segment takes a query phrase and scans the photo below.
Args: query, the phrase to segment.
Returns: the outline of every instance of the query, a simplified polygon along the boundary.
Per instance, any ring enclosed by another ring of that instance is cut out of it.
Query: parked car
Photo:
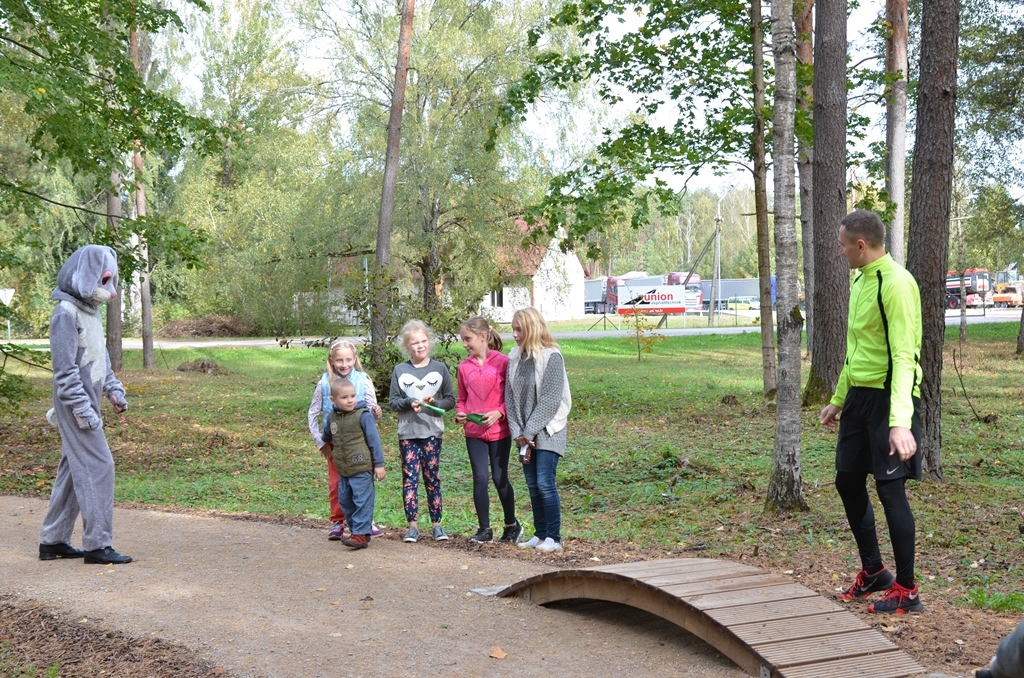
[[[751,303],[752,301],[750,297],[733,296],[728,299],[727,304],[727,310],[743,311],[751,310]]]

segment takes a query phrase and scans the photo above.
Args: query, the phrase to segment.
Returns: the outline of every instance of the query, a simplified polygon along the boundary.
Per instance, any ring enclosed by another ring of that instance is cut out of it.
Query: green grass
[[[561,341],[573,392],[569,450],[558,468],[566,537],[662,549],[700,549],[703,554],[732,556],[757,551],[780,559],[818,557],[852,565],[855,552],[832,481],[835,435],[817,425],[816,409],[803,412],[802,480],[810,512],[788,518],[765,515],[762,510],[773,450],[774,412],[761,398],[760,337],[755,333],[677,337],[658,342],[641,363],[627,338]],[[132,410],[122,419],[108,414],[107,434],[118,461],[118,501],[327,518],[325,463],[312,446],[306,426],[306,410],[325,358],[324,349],[214,349],[157,351],[157,370],[143,372],[138,352],[126,352],[124,376]],[[918,575],[936,587],[954,589],[962,602],[991,608],[1018,609],[1024,574],[1020,559],[1024,465],[1024,362],[1013,359],[1017,323],[971,325],[963,365],[967,394],[980,415],[998,415],[994,424],[976,421],[948,359],[943,384],[943,484],[912,483],[909,490],[918,522]],[[11,444],[0,460],[0,491],[46,494],[60,453],[56,432],[37,424],[49,401],[48,378],[32,374],[39,398],[26,406],[26,421],[0,422]],[[446,528],[457,535],[475,531],[470,470],[460,429],[449,423],[442,458]],[[376,520],[391,526],[404,525],[394,417],[386,414],[380,424],[389,477],[378,487]],[[226,372],[213,376],[175,370],[179,364],[202,358],[215,360]],[[529,500],[516,461],[511,468],[520,518],[529,520]],[[955,326],[947,334],[946,355],[957,347]],[[385,403],[387,384],[377,384],[378,395]],[[501,519],[494,499],[491,520]]]
[[[40,670],[35,667],[23,665],[20,660],[13,656],[10,642],[5,642],[0,647],[0,676],[11,678],[55,678],[60,675],[61,664],[57,663],[50,664],[46,669]]]

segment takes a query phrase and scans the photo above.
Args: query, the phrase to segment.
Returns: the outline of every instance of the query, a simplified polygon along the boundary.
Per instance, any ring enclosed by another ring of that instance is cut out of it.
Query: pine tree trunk
[[[807,357],[811,356],[813,344],[814,314],[813,296],[814,292],[814,239],[813,204],[813,139],[799,128],[796,132],[798,146],[797,165],[799,181],[800,228],[803,259],[805,317],[807,343]],[[796,61],[807,70],[813,69],[814,0],[803,0],[796,3]],[[805,122],[805,130],[809,131],[808,125],[812,120],[813,87],[809,81],[802,87],[800,73],[798,69],[797,107]]]
[[[846,212],[846,158],[847,82],[846,73],[847,39],[846,30],[847,0],[818,0],[814,52],[814,121],[813,215],[814,231],[814,322],[811,366],[803,401],[805,406],[819,405],[827,401],[834,392],[845,356],[847,319],[849,299],[849,266],[839,253],[837,237],[839,225]]]
[[[120,372],[123,368],[122,343],[122,304],[123,286],[107,305],[106,330],[106,344],[113,371]],[[107,226],[113,232],[117,232],[122,214],[121,192],[122,184],[122,176],[119,170],[112,170],[110,178],[110,186],[107,192]]]
[[[930,480],[943,481],[941,458],[941,377],[945,323],[945,280],[948,261],[948,243],[952,191],[956,101],[957,58],[959,33],[959,6],[957,0],[933,0],[923,4],[919,88],[911,193],[910,233],[907,267],[919,283],[922,302],[923,343],[921,360],[923,379],[921,386],[922,428],[921,453],[924,473]]]
[[[892,79],[887,98],[886,119],[886,186],[890,200],[895,204],[895,211],[886,233],[886,249],[898,263],[904,264],[905,176],[906,156],[907,101],[908,63],[907,49],[908,43],[908,17],[907,0],[887,0],[886,10],[889,33],[886,43],[886,75]]]
[[[399,160],[402,115],[405,103],[405,94],[411,47],[415,0],[404,0],[402,5],[398,53],[388,127],[388,132],[379,219],[376,237],[375,272],[373,277],[371,329],[371,360],[375,369],[379,370],[384,367],[387,337],[386,319],[391,291],[390,268],[390,249]]]
[[[777,387],[776,362],[774,340],[773,313],[771,300],[770,235],[768,220],[765,136],[765,104],[763,19],[759,0],[755,0],[750,4],[753,56],[752,83],[754,106],[754,121],[751,145],[751,155],[753,162],[758,261],[763,389],[765,397],[773,398]]]
[[[788,512],[807,508],[802,492],[801,463],[801,344],[803,321],[798,302],[797,270],[798,266],[795,220],[795,155],[796,69],[793,0],[774,0],[772,4],[772,40],[776,70],[773,116],[774,226],[777,283],[778,369],[775,445],[765,509],[771,512]]]

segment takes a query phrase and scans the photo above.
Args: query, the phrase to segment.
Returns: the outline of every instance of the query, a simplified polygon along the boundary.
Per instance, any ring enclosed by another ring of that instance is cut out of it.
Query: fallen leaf
[[[492,652],[489,656],[496,659],[503,659],[507,657],[507,653],[503,651],[499,646],[495,646]]]
[[[328,634],[332,637],[341,637],[344,635],[341,633],[336,632],[334,633]]]
[[[326,591],[326,587],[320,587],[316,589],[316,591],[321,592]]]
[[[211,670],[211,674],[214,675],[221,675],[225,673],[227,668],[223,667],[216,667]]]
[[[485,571],[481,570],[477,572],[481,575],[485,574]]]
[[[352,564],[348,564],[345,569],[354,569],[354,565]]]
[[[880,624],[880,629],[888,633],[896,632],[900,627],[892,625]]]
[[[462,570],[468,570],[469,568],[469,566],[467,565],[463,565],[459,568]]]
[[[954,642],[959,645],[964,645],[965,643],[965,641],[961,639],[955,639],[955,641]]]
[[[596,557],[591,557],[589,560],[596,562],[601,562],[601,560],[600,558],[595,556]]]
[[[783,574],[792,575],[794,572],[794,570],[787,570],[783,571]]]
[[[335,606],[340,605],[341,603],[340,599],[339,601],[332,601],[331,600],[330,605]]]

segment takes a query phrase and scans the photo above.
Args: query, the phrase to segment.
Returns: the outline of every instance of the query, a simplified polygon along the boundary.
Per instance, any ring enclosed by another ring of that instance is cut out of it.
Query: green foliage
[[[32,387],[23,374],[25,367],[48,369],[42,359],[47,355],[9,343],[0,345],[0,415],[10,414],[19,408],[20,404],[32,398],[35,394]],[[19,368],[17,372],[13,372],[8,363]]]
[[[600,3],[568,2],[543,27],[530,33],[534,45],[551,32],[569,27],[575,29],[583,43],[581,51],[567,53],[556,45],[539,49],[532,67],[510,91],[499,125],[524,119],[527,108],[549,88],[560,89],[588,79],[595,82],[601,98],[610,103],[620,102],[619,87],[638,99],[634,119],[617,132],[606,132],[593,157],[551,180],[545,198],[528,213],[533,222],[544,224],[550,234],[562,229],[569,235],[563,246],[572,248],[584,243],[588,233],[627,216],[635,229],[648,222],[654,203],[667,215],[677,212],[675,196],[657,176],[661,171],[689,177],[706,167],[721,170],[749,159],[754,112],[749,104],[753,47],[748,6],[741,2],[658,0],[650,2],[615,0]],[[641,18],[637,28],[623,33],[613,26],[628,16]],[[656,124],[654,114],[671,109],[671,125]],[[594,243],[589,243],[589,257],[594,258]]]
[[[975,588],[968,591],[967,600],[970,605],[983,609],[988,609],[998,612],[1024,613],[1024,594],[1017,592],[1006,593],[989,591],[983,588]]]

